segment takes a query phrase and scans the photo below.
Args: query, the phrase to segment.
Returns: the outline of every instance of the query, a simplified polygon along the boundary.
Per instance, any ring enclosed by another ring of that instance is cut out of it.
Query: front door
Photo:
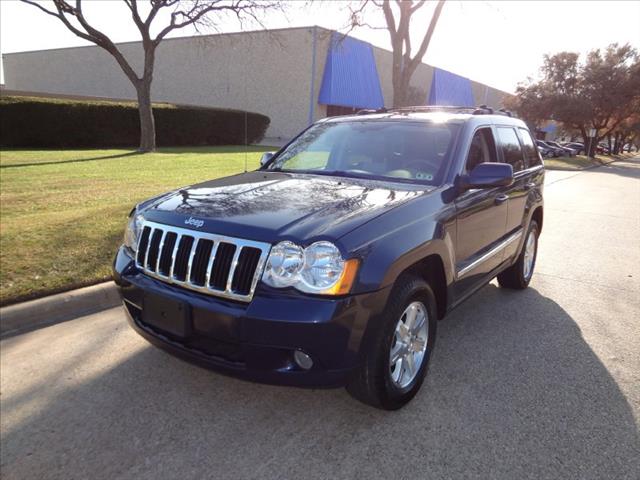
[[[503,256],[499,246],[505,234],[508,210],[508,197],[503,186],[485,189],[472,189],[463,193],[456,199],[457,219],[456,254],[456,271],[457,279],[455,289],[455,298],[460,298],[486,280],[487,276],[502,262]],[[498,161],[496,144],[490,127],[482,127],[475,132],[468,150],[466,166],[467,174],[479,163]]]

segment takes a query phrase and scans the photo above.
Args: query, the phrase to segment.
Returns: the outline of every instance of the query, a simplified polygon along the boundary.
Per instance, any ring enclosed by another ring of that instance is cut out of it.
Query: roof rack
[[[499,109],[498,112],[500,112],[510,117],[514,117],[513,116],[512,112],[507,110],[503,108]]]
[[[452,106],[430,105],[424,106],[414,106],[398,107],[374,109],[367,109],[359,110],[355,115],[361,115],[387,113],[407,113],[428,112],[443,111],[459,113],[470,113],[474,115],[493,114],[500,115],[513,116],[511,112],[504,109],[500,109],[496,111],[492,108],[485,105],[481,105],[476,107],[462,106]]]
[[[356,115],[377,114],[382,113],[386,113],[389,111],[384,107],[377,109],[362,109],[356,112]]]

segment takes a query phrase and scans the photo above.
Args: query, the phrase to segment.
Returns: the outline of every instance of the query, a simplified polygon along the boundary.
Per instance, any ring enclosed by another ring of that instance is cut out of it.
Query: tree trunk
[[[618,133],[617,135],[616,133],[616,140],[617,144],[615,150],[615,154],[617,154],[624,153],[625,137],[626,136],[622,133]]]
[[[578,129],[580,132],[580,137],[582,138],[582,142],[584,145],[584,149],[583,153],[588,156],[589,156],[589,139],[586,128],[582,126],[581,125]]]
[[[393,92],[393,101],[392,103],[393,107],[400,107],[404,106],[404,100],[401,85],[397,84],[398,85],[394,85]]]
[[[588,157],[593,158],[596,156],[597,146],[600,140],[597,136],[592,138],[588,137],[586,138],[585,149],[588,149],[587,154]]]
[[[137,89],[138,102],[140,121],[140,141],[139,152],[153,152],[156,148],[156,140],[155,125],[151,101],[151,83],[143,81],[139,85]]]
[[[406,72],[402,72],[399,76],[399,79],[394,84],[394,90],[393,107],[403,107],[408,106],[408,102],[409,80],[406,76]]]

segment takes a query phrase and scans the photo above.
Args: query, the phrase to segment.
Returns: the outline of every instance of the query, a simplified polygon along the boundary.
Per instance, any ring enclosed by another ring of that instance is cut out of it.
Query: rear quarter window
[[[498,127],[497,130],[499,143],[502,150],[505,162],[512,165],[514,173],[524,169],[524,158],[520,142],[514,128],[510,127]]]
[[[522,142],[524,153],[527,160],[528,167],[531,167],[542,164],[539,153],[530,133],[527,129],[519,128],[518,131],[520,135]]]

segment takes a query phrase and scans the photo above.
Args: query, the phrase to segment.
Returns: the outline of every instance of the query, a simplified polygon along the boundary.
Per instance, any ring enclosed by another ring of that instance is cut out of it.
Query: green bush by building
[[[62,148],[136,147],[139,143],[140,130],[137,106],[134,102],[93,101],[30,97],[7,96],[0,98],[0,147]],[[260,142],[270,122],[269,117],[257,113],[223,109],[183,106],[168,104],[154,104],[157,146],[236,145]]]

